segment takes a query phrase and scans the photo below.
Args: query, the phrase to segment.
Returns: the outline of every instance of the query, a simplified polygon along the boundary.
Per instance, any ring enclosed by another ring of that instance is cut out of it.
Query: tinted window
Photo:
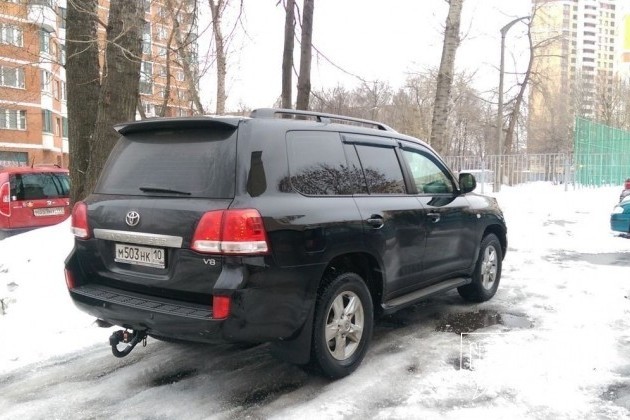
[[[70,184],[68,175],[61,173],[29,173],[12,175],[10,180],[11,196],[18,200],[32,200],[68,197]]]
[[[144,195],[168,195],[167,189],[175,195],[208,198],[230,198],[234,197],[235,181],[236,138],[234,129],[220,129],[200,129],[168,130],[133,133],[119,139],[108,160],[95,191],[104,194]]]
[[[348,164],[339,133],[327,132],[307,131],[309,132],[287,132],[287,142],[289,161],[290,181],[293,188],[306,195],[350,195],[361,190],[360,184],[364,182],[360,166]]]
[[[370,146],[357,144],[356,147],[364,172],[370,194],[402,194],[406,193],[402,171],[397,157],[394,148],[390,147]]]
[[[449,193],[453,192],[453,185],[450,178],[446,174],[441,167],[437,164],[427,155],[416,151],[404,150],[403,155],[409,167],[415,184],[417,189],[418,193],[434,194],[439,193]]]

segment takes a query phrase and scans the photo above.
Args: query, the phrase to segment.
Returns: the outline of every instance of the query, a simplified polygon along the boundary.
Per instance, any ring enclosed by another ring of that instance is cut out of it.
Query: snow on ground
[[[583,189],[542,183],[506,188],[495,194],[507,218],[509,246],[499,292],[491,301],[481,304],[464,304],[455,291],[378,321],[372,345],[361,367],[349,377],[333,382],[306,375],[299,369],[271,358],[264,347],[228,354],[220,348],[174,346],[153,341],[146,349],[136,349],[128,358],[120,360],[106,354],[109,331],[95,327],[93,320],[74,307],[65,288],[63,261],[73,245],[67,222],[0,241],[0,297],[4,305],[4,315],[0,315],[0,418],[41,418],[52,412],[61,418],[106,418],[123,413],[134,418],[216,417],[295,418],[512,418],[630,418],[630,239],[620,237],[609,230],[609,217],[621,187]],[[33,403],[23,395],[42,392],[43,396]],[[65,404],[71,394],[73,406]]]
[[[73,247],[74,238],[70,232],[70,224],[67,220],[57,225],[39,229],[4,239],[0,241],[0,311],[0,329],[3,343],[11,342],[12,345],[0,344],[0,373],[28,364],[66,353],[91,344],[96,340],[103,340],[104,330],[93,328],[94,318],[86,315],[75,308],[70,298],[65,284],[64,271],[64,260]]]

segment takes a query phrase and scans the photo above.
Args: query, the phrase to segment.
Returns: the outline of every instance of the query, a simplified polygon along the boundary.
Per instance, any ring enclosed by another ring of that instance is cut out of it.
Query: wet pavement
[[[525,315],[519,314],[500,313],[493,310],[483,309],[478,311],[458,313],[448,313],[445,317],[440,320],[434,331],[445,332],[452,332],[457,334],[474,332],[480,329],[496,325],[502,325],[509,329],[520,328],[531,328],[535,325]]]

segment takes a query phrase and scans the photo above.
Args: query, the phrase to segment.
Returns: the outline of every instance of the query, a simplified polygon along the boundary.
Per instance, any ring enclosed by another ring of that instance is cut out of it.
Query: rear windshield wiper
[[[191,195],[191,193],[190,192],[171,189],[166,188],[152,187],[139,187],[139,188],[142,192],[151,193],[151,192],[158,193],[176,194],[181,195]]]

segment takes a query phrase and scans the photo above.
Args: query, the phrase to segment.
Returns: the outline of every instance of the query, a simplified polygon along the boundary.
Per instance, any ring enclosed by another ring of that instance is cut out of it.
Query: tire
[[[472,277],[472,282],[467,285],[459,287],[458,291],[461,297],[469,301],[478,302],[483,302],[492,298],[495,294],[498,288],[500,280],[502,267],[502,250],[500,242],[496,235],[492,234],[488,234],[482,239],[478,259]]]
[[[357,274],[348,272],[339,274],[318,293],[315,311],[311,362],[323,375],[333,379],[341,378],[350,374],[360,365],[367,351],[373,330],[373,306],[370,293],[363,279]]]

